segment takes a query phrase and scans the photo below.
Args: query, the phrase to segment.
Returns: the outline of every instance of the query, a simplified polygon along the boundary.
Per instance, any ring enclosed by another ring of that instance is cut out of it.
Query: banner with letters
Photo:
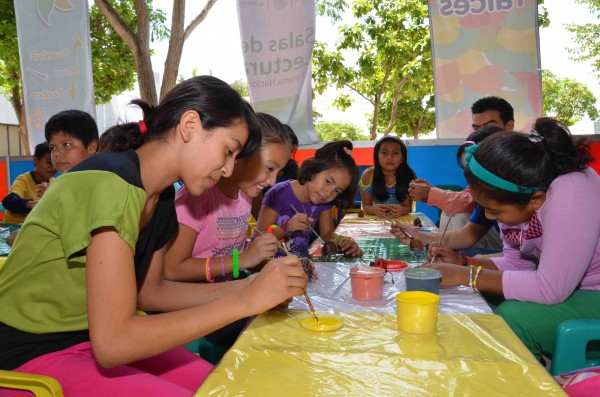
[[[238,0],[237,5],[241,39],[250,98],[255,110],[273,115],[283,122],[291,126],[298,137],[301,145],[318,142],[313,126],[312,109],[311,61],[315,38],[316,13],[315,8],[315,0]]]
[[[14,2],[15,8],[20,56],[24,102],[26,111],[30,146],[32,153],[36,145],[44,141],[44,126],[48,119],[57,112],[69,109],[76,109],[88,112],[95,118],[95,104],[90,43],[90,36],[87,0],[19,0]]]
[[[434,80],[436,107],[437,134],[439,138],[466,137],[471,131],[471,104],[481,97],[493,95],[506,99],[515,109],[515,130],[529,130],[535,119],[542,114],[539,45],[537,21],[537,0],[428,0],[434,65]]]

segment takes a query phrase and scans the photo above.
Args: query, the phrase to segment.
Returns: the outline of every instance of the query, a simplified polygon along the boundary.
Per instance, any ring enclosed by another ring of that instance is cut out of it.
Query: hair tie
[[[139,122],[140,134],[142,135],[146,135],[148,131],[147,128],[146,124],[144,120],[140,120]]]
[[[352,155],[352,150],[347,147],[343,147],[344,152],[350,156]]]
[[[535,129],[532,129],[528,137],[529,140],[534,143],[541,143],[544,139],[544,137],[539,134]]]
[[[476,143],[476,142],[469,140],[466,141],[462,144],[465,145],[475,145]]]

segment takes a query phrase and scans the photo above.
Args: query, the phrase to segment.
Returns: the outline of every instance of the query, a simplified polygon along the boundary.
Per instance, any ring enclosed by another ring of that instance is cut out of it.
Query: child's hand
[[[26,208],[31,210],[32,209],[36,206],[39,200],[30,200],[26,202],[25,205]]]
[[[406,215],[410,212],[410,208],[402,206],[403,205],[397,204],[389,204],[388,207],[388,211],[391,216],[391,217],[396,218],[401,216]]]
[[[302,266],[298,257],[291,255],[269,261],[265,266],[246,286],[241,292],[241,301],[246,303],[253,314],[258,314],[270,309],[286,301],[291,297],[303,295],[306,286],[307,276]]]
[[[437,246],[439,244],[435,243],[430,245],[429,253],[428,251],[427,256],[427,261],[431,262],[435,259],[435,263],[439,262],[462,265],[463,259],[458,255],[451,249],[445,245]]]
[[[412,226],[398,222],[394,222],[391,227],[391,233],[402,243],[407,245],[411,245],[411,239],[406,233],[402,232],[405,231],[416,240],[419,240],[419,236],[418,229]]]
[[[309,217],[305,214],[301,213],[296,213],[287,223],[286,228],[287,234],[292,232],[301,230],[301,231],[309,229],[311,224],[315,219]]]
[[[374,211],[375,215],[382,217],[389,214],[389,209],[387,204],[378,204],[374,205]]]
[[[461,285],[468,285],[469,281],[469,271],[468,267],[458,266],[453,264],[443,263],[436,263],[432,264],[424,264],[423,267],[433,268],[442,271],[442,276],[440,284],[440,287],[449,287]]]
[[[47,189],[49,185],[47,182],[41,182],[41,183],[36,185],[36,195],[40,198],[41,198]]]
[[[255,237],[247,249],[240,254],[240,268],[250,268],[255,266],[264,260],[270,258],[272,258],[276,255],[279,245],[277,238],[272,234],[263,234]]]
[[[358,256],[362,256],[363,252],[358,245],[354,239],[350,237],[345,237],[340,240],[338,247],[344,252],[344,255],[357,257]]]
[[[416,180],[411,182],[410,181],[408,192],[412,200],[422,202],[427,202],[428,197],[430,189],[431,189],[431,185],[428,183],[416,182],[420,180]]]

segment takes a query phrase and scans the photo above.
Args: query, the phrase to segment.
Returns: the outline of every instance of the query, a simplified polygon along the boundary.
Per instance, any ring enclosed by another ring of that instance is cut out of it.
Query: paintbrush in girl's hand
[[[452,213],[448,216],[448,220],[447,223],[444,228],[443,232],[438,244],[438,250],[440,246],[441,247],[443,241],[446,233],[451,222],[452,218],[455,215]],[[433,263],[438,255],[437,253],[432,259],[430,263]]]
[[[312,302],[307,293],[305,289],[304,292],[304,296],[310,309],[312,314],[314,317],[316,322],[318,323],[318,318],[317,316],[313,305]],[[286,245],[284,243],[283,247],[286,255],[289,256],[290,254],[288,250]]]
[[[310,224],[308,226],[312,233],[322,242],[322,243],[324,247],[326,243],[325,242],[321,237],[314,229]],[[297,209],[292,205],[290,205],[291,207],[297,215],[299,213]]]
[[[386,220],[392,224],[396,223],[395,222],[395,221],[387,216],[388,215],[383,214],[382,215]],[[414,237],[409,233],[405,230],[404,229],[400,229],[406,236],[412,240]]]

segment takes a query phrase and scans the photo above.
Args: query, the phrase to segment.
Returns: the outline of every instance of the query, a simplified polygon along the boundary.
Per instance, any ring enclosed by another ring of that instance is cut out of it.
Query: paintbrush
[[[452,213],[448,216],[448,219],[447,223],[444,228],[443,232],[438,244],[438,250],[440,246],[441,247],[443,241],[446,233],[448,229],[450,223],[454,214]],[[433,263],[438,255],[437,253],[432,259],[430,263]]]
[[[414,239],[414,237],[409,233],[405,230],[404,229],[400,229],[405,235],[411,239]],[[388,215],[383,214],[382,215],[386,220],[392,224],[395,222],[395,221],[387,216]]]
[[[306,291],[305,289],[304,291],[304,296],[306,300],[311,312],[314,317],[316,322],[318,323],[318,318],[315,310],[311,300]],[[286,245],[284,243],[283,247],[285,254],[289,256],[290,254],[288,250]]]
[[[308,226],[312,233],[322,242],[322,243],[324,247],[326,243],[325,242],[321,237],[314,229],[310,224]],[[299,213],[297,209],[292,205],[290,204],[291,207],[297,215]]]

